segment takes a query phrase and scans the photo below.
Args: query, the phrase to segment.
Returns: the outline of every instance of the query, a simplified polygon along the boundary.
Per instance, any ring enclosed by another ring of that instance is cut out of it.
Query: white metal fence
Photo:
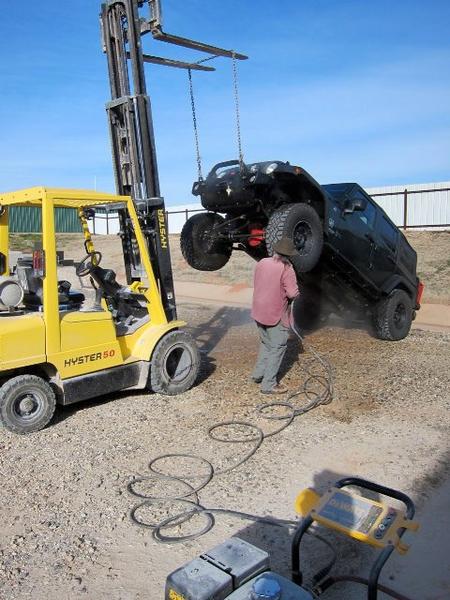
[[[403,229],[414,228],[441,228],[450,229],[450,182],[371,188],[365,189],[385,211],[395,224]],[[170,207],[166,211],[169,233],[175,234],[180,233],[183,226],[189,217],[198,212],[204,211],[200,203]],[[120,228],[117,212],[106,209],[103,213],[96,212],[93,222],[92,232],[96,234],[117,234]]]

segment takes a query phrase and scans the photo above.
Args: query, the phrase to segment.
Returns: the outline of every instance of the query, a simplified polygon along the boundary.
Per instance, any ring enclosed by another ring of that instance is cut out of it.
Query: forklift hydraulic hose
[[[215,424],[209,428],[208,435],[211,439],[224,443],[252,443],[252,447],[243,458],[229,467],[217,469],[203,457],[189,454],[165,454],[152,459],[149,464],[150,475],[138,475],[127,486],[129,493],[142,500],[130,510],[129,516],[132,522],[138,526],[150,529],[155,540],[164,543],[182,542],[194,539],[209,531],[214,525],[214,514],[230,514],[241,518],[266,522],[275,525],[292,527],[298,525],[298,521],[287,521],[221,509],[211,509],[201,506],[198,493],[210,483],[214,476],[230,472],[243,464],[255,454],[266,438],[274,436],[289,426],[296,417],[304,414],[321,405],[329,404],[333,397],[333,375],[330,363],[310,346],[305,344],[300,333],[294,323],[293,330],[306,350],[313,355],[313,361],[309,368],[303,362],[302,366],[306,373],[306,379],[301,387],[289,394],[286,400],[262,404],[256,408],[258,415],[269,420],[283,422],[273,431],[266,433],[255,424],[244,421],[226,421]],[[202,473],[176,474],[164,473],[162,469],[158,469],[158,462],[173,459],[197,461],[201,465]],[[156,513],[157,506],[165,502],[183,504],[181,511],[159,522],[149,523],[139,516],[140,510],[154,508]],[[149,495],[136,489],[139,483],[156,478],[184,488],[179,494]],[[199,530],[185,535],[168,536],[162,530],[177,527],[196,516],[204,516],[206,522]],[[291,400],[298,396],[305,396],[306,402],[302,407],[295,407]],[[324,373],[319,375],[313,370],[319,363]],[[269,413],[270,410],[285,409],[282,415]],[[238,428],[242,433],[226,435],[227,430],[233,432],[233,428]],[[315,534],[323,543],[327,542]],[[195,480],[196,486],[189,483]]]
[[[340,576],[335,576],[328,579],[323,584],[319,586],[320,590],[320,594],[333,585],[337,583],[344,582],[351,582],[356,583],[367,586],[369,585],[368,579],[360,577],[348,575],[349,576],[344,575]],[[412,600],[412,599],[392,589],[381,584],[377,584],[377,589],[383,593],[388,595],[397,600]]]

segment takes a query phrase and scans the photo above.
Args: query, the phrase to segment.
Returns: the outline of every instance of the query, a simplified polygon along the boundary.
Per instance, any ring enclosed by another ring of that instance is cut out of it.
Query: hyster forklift
[[[199,353],[193,338],[182,328],[185,324],[177,319],[164,200],[160,194],[150,101],[146,93],[144,62],[191,70],[210,71],[215,69],[199,63],[186,63],[142,54],[142,36],[150,32],[154,39],[221,56],[237,59],[246,58],[233,52],[165,33],[162,28],[160,0],[110,0],[102,5],[101,18],[103,47],[107,57],[112,100],[107,104],[117,195],[73,190],[34,188],[0,195],[0,422],[11,431],[23,434],[40,430],[48,424],[54,413],[56,403],[69,404],[115,391],[147,388],[160,393],[172,395],[186,391],[194,384],[199,368]],[[69,281],[58,281],[55,218],[55,208],[76,208],[85,234],[84,244],[86,256],[76,265],[76,276],[89,278],[95,292],[95,303],[89,308],[83,294],[72,290]],[[115,272],[103,266],[101,253],[95,251],[87,222],[96,209],[106,206],[118,211],[127,285],[118,284]],[[29,256],[19,257],[14,268],[10,270],[8,215],[11,206],[28,206],[40,209],[42,221],[42,244]],[[140,13],[147,4],[150,18],[144,18]]]
[[[8,213],[11,206],[35,206],[42,211],[42,248],[35,250],[31,257],[19,257],[12,276],[3,277],[0,286],[0,301],[3,305],[0,324],[1,372],[2,384],[0,388],[0,416],[3,426],[16,433],[29,433],[43,428],[52,418],[57,402],[65,405],[119,390],[148,388],[156,392],[173,395],[184,391],[194,385],[199,365],[199,354],[195,343],[189,334],[181,329],[186,323],[176,320],[174,306],[163,302],[162,292],[154,273],[142,224],[131,197],[72,190],[33,188],[1,195],[0,238],[1,271],[3,275],[10,273],[8,262]],[[139,277],[136,264],[126,260],[131,280],[127,286],[118,284],[114,271],[101,267],[102,253],[96,252],[89,232],[87,219],[93,209],[106,206],[118,208],[124,225],[124,240],[132,244],[133,253],[125,256],[139,259]],[[72,290],[69,281],[58,281],[55,224],[55,208],[76,208],[84,230],[86,256],[76,265],[76,273],[79,278],[89,277],[96,290],[94,305],[88,306],[84,294]]]

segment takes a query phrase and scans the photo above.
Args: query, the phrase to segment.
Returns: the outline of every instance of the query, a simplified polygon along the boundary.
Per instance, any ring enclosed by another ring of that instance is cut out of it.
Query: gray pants
[[[256,381],[261,381],[261,391],[269,391],[277,385],[277,375],[287,348],[287,343],[290,329],[280,322],[274,326],[266,326],[256,322],[260,339],[260,347],[257,361],[252,374],[252,378]]]

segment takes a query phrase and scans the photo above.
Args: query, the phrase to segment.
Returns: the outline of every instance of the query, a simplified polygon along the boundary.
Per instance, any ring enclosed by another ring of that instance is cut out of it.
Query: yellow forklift
[[[33,188],[0,195],[0,266],[1,270],[0,299],[3,309],[0,313],[0,349],[1,355],[0,420],[5,427],[16,433],[29,433],[45,427],[52,417],[57,402],[65,405],[116,391],[147,388],[160,393],[172,395],[187,391],[195,381],[199,366],[199,354],[194,340],[183,328],[185,323],[167,315],[163,305],[161,293],[151,263],[148,247],[132,197],[76,190]],[[139,275],[134,264],[132,282],[126,286],[117,282],[115,272],[102,266],[102,254],[94,249],[87,220],[98,207],[112,207],[120,211],[132,236],[134,258],[139,257]],[[73,291],[68,281],[58,281],[55,224],[55,208],[76,208],[84,233],[85,257],[76,265],[76,276],[89,278],[96,291],[94,303],[90,307],[82,293]],[[42,217],[42,247],[34,251],[31,257],[19,256],[12,275],[8,264],[8,213],[11,206],[31,206],[40,209]]]
[[[165,205],[160,193],[150,100],[146,92],[144,62],[188,70],[191,81],[191,71],[215,71],[212,67],[199,63],[180,62],[143,53],[143,36],[150,33],[153,39],[236,60],[245,59],[244,55],[163,32],[160,0],[109,0],[101,5],[102,48],[106,52],[112,100],[106,106],[108,117],[117,195],[75,190],[35,188],[0,195],[0,422],[14,433],[30,433],[45,427],[52,417],[57,403],[68,404],[116,391],[148,388],[156,392],[173,395],[184,392],[194,384],[199,368],[199,352],[191,336],[181,328],[186,324],[177,320]],[[73,291],[68,281],[58,281],[55,218],[55,208],[76,208],[85,236],[85,256],[76,267],[77,277],[88,277],[96,291],[94,306],[88,307],[83,294]],[[101,254],[95,250],[87,222],[97,209],[106,206],[116,209],[118,214],[127,285],[118,284],[114,271],[104,267]],[[42,218],[42,245],[29,257],[19,257],[13,271],[9,267],[8,214],[11,206],[32,206],[40,209]]]

